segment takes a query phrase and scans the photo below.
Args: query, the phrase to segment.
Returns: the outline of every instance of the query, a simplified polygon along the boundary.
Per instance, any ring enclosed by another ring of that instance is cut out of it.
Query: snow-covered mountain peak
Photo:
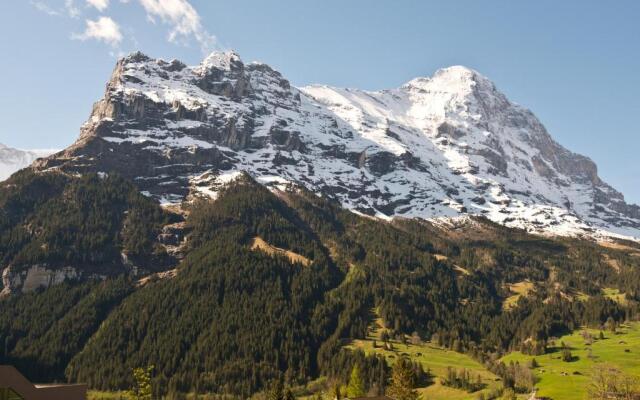
[[[438,69],[434,74],[434,79],[445,77],[448,79],[455,79],[464,80],[473,79],[477,76],[481,76],[478,72],[468,67],[461,65],[454,65],[452,66],[446,67]]]
[[[15,172],[30,165],[34,161],[38,158],[47,156],[55,152],[55,150],[21,150],[12,148],[0,143],[0,181],[3,181]]]
[[[176,203],[195,196],[212,196],[224,178],[245,171],[265,185],[280,187],[292,182],[340,201],[347,208],[373,215],[429,218],[483,215],[502,224],[544,233],[597,236],[607,232],[640,237],[640,207],[626,204],[622,195],[599,179],[595,163],[558,145],[531,111],[510,102],[490,80],[473,70],[459,66],[443,68],[429,78],[416,78],[399,88],[373,92],[316,85],[295,89],[281,74],[263,63],[244,64],[235,52],[212,53],[201,64],[189,67],[176,60],[169,62],[134,53],[119,61],[102,100],[95,105],[91,118],[82,128],[81,140],[61,154],[38,164],[39,169],[60,168],[75,171],[115,171],[134,180],[146,194],[167,203]]]
[[[401,97],[405,97],[410,105],[409,114],[416,122],[425,121],[425,129],[436,127],[445,121],[452,122],[456,125],[483,125],[485,127],[474,132],[469,130],[468,134],[477,134],[484,135],[489,121],[497,117],[501,117],[506,109],[514,109],[519,107],[509,102],[507,98],[496,87],[493,82],[479,73],[469,68],[461,66],[454,66],[437,70],[432,77],[419,77],[408,82],[399,89]]]
[[[239,64],[243,64],[239,54],[232,50],[227,51],[219,51],[213,52],[209,55],[202,61],[201,66],[208,68],[216,68],[224,70],[230,70],[233,66]]]
[[[428,92],[435,92],[464,95],[470,95],[475,87],[481,86],[487,89],[491,89],[495,88],[492,82],[486,77],[474,70],[464,66],[453,66],[439,69],[430,77],[416,77],[402,86],[407,89],[422,90]]]

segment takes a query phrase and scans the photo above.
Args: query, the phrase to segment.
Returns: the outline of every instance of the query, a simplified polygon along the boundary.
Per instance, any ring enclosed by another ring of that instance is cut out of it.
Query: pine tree
[[[362,376],[359,368],[357,364],[355,364],[352,370],[349,382],[347,388],[347,397],[353,399],[351,398],[361,397],[365,395],[365,389]]]
[[[565,362],[569,362],[573,361],[573,356],[569,348],[564,348],[562,351],[562,360]]]
[[[294,397],[293,393],[290,388],[287,388],[287,389],[284,394],[283,400],[296,400],[295,395]]]
[[[284,394],[282,384],[278,381],[274,383],[272,387],[269,391],[267,396],[267,400],[284,400]]]
[[[417,400],[421,397],[415,389],[416,381],[414,371],[410,362],[406,358],[401,358],[394,366],[392,371],[391,384],[387,390],[387,394],[396,400]]]
[[[152,396],[152,392],[151,375],[153,371],[154,367],[150,366],[146,368],[137,368],[133,370],[133,376],[135,381],[134,386],[128,393],[129,397],[133,400],[151,400]]]
[[[334,395],[334,400],[340,400],[342,399],[342,395],[341,391],[340,386],[337,382],[333,389]]]

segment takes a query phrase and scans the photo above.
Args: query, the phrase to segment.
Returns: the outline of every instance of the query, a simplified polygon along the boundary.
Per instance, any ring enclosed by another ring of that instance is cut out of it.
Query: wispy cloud
[[[52,6],[43,0],[31,0],[29,3],[39,11],[52,16],[62,16],[66,15],[72,18],[78,18],[81,13],[80,9],[76,6],[74,0],[64,0],[64,4],[59,4]]]
[[[31,5],[41,12],[54,16],[71,18],[80,20],[84,13],[90,14],[92,8],[104,15],[96,19],[83,18],[86,26],[82,33],[75,33],[71,35],[72,39],[85,41],[90,39],[109,44],[114,50],[123,51],[120,47],[125,40],[137,46],[132,30],[121,29],[120,25],[109,16],[110,8],[123,7],[132,7],[132,0],[58,0],[52,5],[50,0],[29,0]],[[189,0],[137,0],[144,11],[149,22],[168,26],[168,41],[175,44],[186,45],[193,42],[197,43],[203,53],[207,53],[217,47],[217,41],[215,36],[211,34],[204,28],[201,17]]]
[[[65,0],[64,7],[69,17],[74,18],[78,18],[81,14],[80,10],[75,4],[74,0]]]
[[[108,8],[109,4],[109,0],[86,0],[86,3],[90,6],[91,6],[95,8],[101,12],[105,11]]]
[[[200,16],[190,3],[186,0],[139,0],[146,12],[148,19],[154,23],[158,19],[162,22],[171,26],[168,38],[170,42],[177,43],[183,43],[192,38],[198,42],[203,52],[208,52],[216,46],[216,37],[208,33],[202,25]]]
[[[86,20],[86,28],[84,32],[79,34],[73,34],[71,38],[84,41],[91,39],[103,42],[113,47],[117,47],[122,42],[123,36],[121,32],[120,27],[114,20],[109,17],[105,17],[103,16],[94,21],[92,20]]]
[[[48,5],[42,1],[31,1],[30,4],[36,8],[39,11],[52,16],[59,16],[60,12],[59,11],[52,8]]]

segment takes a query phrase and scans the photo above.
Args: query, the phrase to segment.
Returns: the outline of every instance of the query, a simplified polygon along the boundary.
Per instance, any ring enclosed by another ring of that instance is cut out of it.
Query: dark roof
[[[29,381],[12,366],[0,366],[0,388],[9,388],[15,391],[21,397],[25,400],[86,400],[87,385],[34,385]]]

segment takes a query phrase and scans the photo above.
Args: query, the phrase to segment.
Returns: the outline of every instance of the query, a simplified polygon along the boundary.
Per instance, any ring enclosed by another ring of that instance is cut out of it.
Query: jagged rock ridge
[[[215,197],[217,188],[244,170],[266,185],[297,184],[334,198],[350,209],[371,215],[431,218],[479,214],[506,225],[543,233],[597,237],[612,234],[640,238],[640,206],[626,204],[622,195],[599,178],[596,165],[589,158],[573,153],[557,144],[532,112],[509,101],[488,79],[468,68],[457,66],[439,70],[431,78],[416,78],[399,88],[374,92],[318,86],[295,88],[278,72],[263,63],[244,64],[235,52],[210,54],[200,65],[189,67],[176,60],[170,62],[135,53],[118,61],[103,99],[96,103],[88,121],[82,127],[79,140],[65,151],[35,164],[37,170],[60,169],[70,172],[117,172],[135,181],[144,193],[166,203],[177,203],[194,196]]]

